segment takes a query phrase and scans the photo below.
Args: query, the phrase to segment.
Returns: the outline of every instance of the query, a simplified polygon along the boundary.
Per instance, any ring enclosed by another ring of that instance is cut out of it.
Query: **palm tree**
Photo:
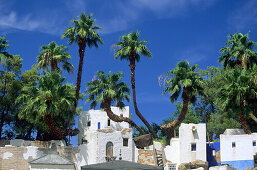
[[[250,134],[251,132],[249,128],[246,120],[246,116],[250,115],[251,117],[252,112],[251,107],[252,103],[251,102],[253,99],[256,102],[257,93],[256,82],[253,81],[256,67],[252,69],[247,70],[246,68],[242,70],[241,67],[236,67],[233,69],[228,69],[224,72],[223,77],[223,81],[227,83],[218,90],[219,97],[218,98],[222,108],[226,111],[228,111],[232,112],[238,117],[240,122],[243,129],[246,134]]]
[[[160,127],[164,130],[169,140],[172,136],[173,131],[177,126],[181,124],[183,120],[184,120],[187,113],[189,103],[195,103],[197,94],[198,95],[203,95],[203,80],[196,71],[199,69],[197,65],[190,66],[188,62],[186,61],[182,61],[178,63],[177,63],[176,67],[168,72],[167,75],[168,78],[166,83],[165,84],[166,88],[163,92],[164,95],[167,91],[170,95],[171,93],[170,99],[171,103],[173,103],[177,100],[181,93],[182,91],[183,106],[180,114],[177,119],[169,123],[165,124],[164,124]]]
[[[82,13],[81,13],[78,19],[79,20],[71,20],[71,21],[74,25],[74,27],[70,27],[66,29],[62,37],[63,38],[69,38],[68,42],[70,45],[74,43],[78,44],[79,48],[79,64],[77,76],[75,97],[77,101],[75,102],[73,110],[73,116],[75,113],[78,102],[81,83],[82,72],[84,56],[86,45],[90,48],[93,47],[98,47],[98,43],[103,44],[103,42],[99,35],[95,31],[103,28],[96,26],[95,25],[95,19],[92,19],[92,13],[87,16],[84,12]],[[67,125],[69,125],[69,121]]]
[[[22,103],[23,105],[22,109],[19,115],[19,118],[24,119],[38,127],[43,131],[53,133],[56,139],[63,139],[64,136],[70,135],[71,131],[65,128],[65,123],[68,120],[73,120],[74,118],[71,114],[75,100],[76,100],[74,96],[75,91],[75,87],[69,84],[63,84],[66,79],[61,76],[60,72],[53,71],[52,73],[48,72],[41,77],[37,76],[37,80],[38,82],[36,86],[32,85],[25,86],[22,91],[22,94],[17,98],[16,103]]]
[[[139,42],[139,35],[138,31],[134,31],[129,34],[124,34],[126,35],[121,36],[121,41],[115,44],[115,46],[119,48],[115,53],[115,59],[126,60],[130,62],[131,77],[131,81],[133,96],[133,101],[135,112],[137,115],[147,127],[154,138],[158,138],[156,134],[150,125],[140,112],[137,106],[136,98],[135,81],[135,69],[136,65],[135,62],[139,62],[140,60],[140,55],[146,56],[147,58],[151,58],[152,56],[151,52],[149,50],[146,46],[147,41],[143,40]]]
[[[51,67],[51,71],[61,70],[60,69],[58,66],[59,63],[63,65],[62,66],[63,70],[67,71],[68,73],[73,72],[74,68],[73,65],[68,62],[71,58],[70,54],[68,53],[67,52],[68,48],[62,45],[60,46],[58,45],[53,41],[47,45],[42,46],[40,49],[40,53],[37,57],[37,66],[41,69],[43,70],[44,69],[47,71],[49,71],[49,67]]]
[[[11,57],[13,56],[7,52],[6,51],[7,47],[8,49],[9,47],[8,41],[5,39],[5,36],[1,36],[3,37],[0,37],[0,62],[3,58],[4,57],[8,57],[6,58]]]
[[[219,62],[221,62],[226,69],[227,66],[234,67],[237,65],[241,65],[243,69],[243,67],[250,67],[254,65],[252,64],[257,64],[257,55],[255,51],[253,49],[257,44],[256,42],[252,41],[249,40],[249,33],[248,33],[244,35],[240,33],[236,33],[236,34],[227,36],[231,39],[229,39],[227,40],[226,45],[225,47],[221,48],[220,53],[223,55],[219,58]]]
[[[117,115],[113,113],[111,109],[111,105],[116,102],[117,102],[117,106],[122,109],[125,105],[124,106],[123,100],[130,101],[129,92],[129,88],[125,83],[121,81],[123,74],[122,72],[111,74],[111,72],[106,76],[103,71],[98,71],[96,75],[97,79],[87,83],[87,88],[86,93],[88,94],[88,98],[86,100],[87,102],[91,102],[90,107],[90,109],[94,108],[99,104],[100,104],[100,108],[104,109],[110,119],[116,122],[126,122],[137,129],[141,134],[145,134],[132,120],[126,117],[120,116]]]

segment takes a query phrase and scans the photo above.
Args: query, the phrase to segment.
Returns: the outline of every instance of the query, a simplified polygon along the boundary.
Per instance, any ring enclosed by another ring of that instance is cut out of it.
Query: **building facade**
[[[206,162],[206,124],[195,124],[189,123],[191,124],[185,124],[183,122],[179,128],[179,138],[172,138],[170,142],[170,145],[165,146],[165,151],[166,159],[172,163],[173,164],[177,166],[182,163],[186,163],[198,160],[202,160],[202,161]]]
[[[228,164],[238,169],[239,170],[243,170],[248,167],[254,167],[254,156],[256,155],[257,151],[256,149],[257,133],[247,134],[246,135],[242,129],[228,129],[223,133],[225,134],[220,135],[220,148],[221,160],[221,164]]]
[[[115,159],[120,159],[130,161],[135,161],[135,148],[134,144],[132,140],[132,129],[128,123],[124,122],[119,123],[113,121],[109,119],[105,111],[101,110],[90,110],[81,112],[79,119],[79,128],[80,132],[78,137],[78,141],[80,152],[80,165],[86,165],[100,163]],[[131,120],[131,114],[128,106],[121,110],[117,107],[111,107],[114,114],[130,118]]]

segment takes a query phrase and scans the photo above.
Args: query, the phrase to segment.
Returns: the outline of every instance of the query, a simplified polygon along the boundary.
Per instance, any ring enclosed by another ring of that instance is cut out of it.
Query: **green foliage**
[[[70,27],[66,29],[62,37],[63,38],[67,38],[69,39],[68,42],[70,45],[74,43],[74,42],[78,44],[83,43],[80,41],[85,41],[88,46],[91,47],[93,46],[98,47],[98,43],[103,44],[103,41],[97,33],[96,31],[103,28],[96,26],[95,25],[95,19],[91,18],[94,16],[92,14],[86,15],[86,13],[82,12],[79,17],[78,20],[71,20],[71,21],[74,25],[74,27]]]
[[[228,66],[233,67],[237,65],[247,66],[250,67],[257,63],[257,54],[255,50],[253,48],[257,46],[257,43],[249,40],[249,33],[248,33],[244,35],[241,33],[235,33],[237,34],[227,36],[229,39],[227,40],[226,45],[225,47],[221,48],[220,53],[222,54],[220,58],[219,57],[219,62],[221,62],[225,68]]]
[[[226,129],[240,128],[241,126],[237,119],[235,119],[231,117],[225,112],[219,112],[215,113],[211,113],[210,115],[210,118],[207,123],[207,132],[210,136],[210,137],[213,142],[213,139],[219,139],[220,134],[223,134]]]
[[[203,89],[203,79],[200,77],[198,72],[195,72],[199,69],[197,65],[190,66],[188,62],[186,61],[182,61],[178,63],[177,63],[176,67],[172,70],[168,71],[167,76],[167,80],[165,84],[165,88],[163,92],[164,95],[167,91],[170,95],[171,93],[170,99],[171,103],[174,103],[178,98],[182,92],[183,89],[186,92],[189,97],[191,102],[195,104],[196,98],[198,94],[202,95]]]
[[[37,57],[37,65],[40,69],[48,71],[51,66],[51,70],[60,70],[60,67],[59,69],[58,64],[62,64],[62,69],[68,72],[68,73],[73,72],[74,68],[72,64],[69,63],[69,59],[70,61],[71,57],[69,53],[67,53],[68,49],[68,48],[64,46],[63,45],[59,46],[53,41],[47,45],[42,46],[40,49],[40,53]]]
[[[16,102],[22,105],[19,115],[19,119],[24,119],[36,126],[41,131],[45,132],[49,132],[49,128],[46,124],[43,117],[47,114],[51,114],[55,122],[59,127],[63,128],[68,120],[73,120],[74,118],[71,113],[75,100],[75,87],[70,84],[64,84],[65,80],[60,73],[55,71],[56,72],[47,73],[42,76],[35,76],[36,80],[36,86],[32,84],[28,84],[22,88],[22,94],[17,98]]]
[[[116,73],[112,74],[110,71],[106,77],[105,73],[102,71],[98,71],[96,74],[96,80],[87,83],[87,87],[86,92],[88,95],[88,99],[87,97],[86,102],[91,102],[90,107],[91,109],[96,107],[99,103],[100,104],[100,108],[104,108],[104,103],[106,98],[111,99],[111,104],[117,103],[117,107],[123,108],[125,105],[122,100],[126,100],[128,103],[130,100],[129,94],[130,90],[126,83],[125,83],[121,81],[123,77],[123,73],[121,72]]]
[[[221,87],[218,91],[218,101],[220,105],[222,110],[227,111],[234,114],[235,115],[241,114],[243,108],[243,111],[247,116],[251,110],[247,105],[249,100],[256,98],[257,94],[256,82],[253,81],[254,77],[256,73],[256,67],[255,65],[253,69],[243,69],[243,70],[239,67],[237,67],[233,69],[227,69],[222,76],[223,78],[224,86]]]
[[[128,34],[121,36],[121,41],[115,44],[115,45],[118,49],[115,53],[115,59],[118,59],[120,56],[120,60],[126,60],[130,61],[131,59],[131,57],[135,57],[134,60],[136,60],[138,63],[140,60],[140,54],[149,58],[153,57],[152,56],[151,52],[149,50],[146,46],[147,41],[144,40],[140,41],[139,40],[139,36],[140,36],[138,31],[135,31]]]

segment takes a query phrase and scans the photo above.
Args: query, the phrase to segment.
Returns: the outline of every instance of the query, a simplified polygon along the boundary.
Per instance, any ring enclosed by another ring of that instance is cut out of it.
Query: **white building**
[[[179,138],[172,138],[170,142],[170,145],[166,146],[165,151],[166,159],[172,163],[173,165],[177,164],[176,165],[177,168],[179,164],[184,163],[193,162],[191,161],[199,160],[206,161],[206,124],[195,124],[189,123],[191,124],[186,124],[182,123],[179,129]]]
[[[79,120],[79,128],[80,132],[78,138],[78,142],[80,150],[80,154],[77,156],[80,162],[80,166],[99,163],[106,162],[106,159],[112,159],[116,158],[116,160],[122,157],[122,160],[135,161],[134,146],[132,139],[132,129],[128,123],[124,122],[118,123],[113,121],[109,119],[105,111],[101,110],[91,110],[87,111],[84,111],[80,113]],[[121,115],[125,117],[129,117],[131,120],[131,114],[128,106],[121,110],[116,107],[111,107],[113,113],[117,115]]]
[[[257,133],[253,133],[249,135],[244,133],[245,132],[241,129],[228,129],[223,133],[225,134],[220,135],[220,144],[221,164],[228,164],[238,169],[239,170],[243,169],[243,170],[248,167],[254,167],[254,155],[256,155],[257,151],[256,149]]]

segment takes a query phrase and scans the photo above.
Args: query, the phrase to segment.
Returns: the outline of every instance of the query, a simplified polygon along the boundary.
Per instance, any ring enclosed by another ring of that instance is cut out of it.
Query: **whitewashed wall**
[[[253,146],[253,143],[251,142],[256,141],[257,143],[257,133],[254,133],[250,135],[245,134],[239,135],[220,135],[220,147],[221,157],[221,161],[229,161],[248,160],[253,160],[253,155],[257,154],[256,153],[256,146]],[[235,142],[236,147],[232,148],[232,142]]]
[[[82,142],[82,138],[86,139],[84,140],[89,140],[88,136],[87,138],[88,133],[90,133],[96,131],[98,128],[98,122],[100,122],[100,128],[103,129],[108,128],[112,128],[118,131],[120,131],[124,128],[130,128],[130,126],[128,123],[124,122],[118,123],[111,120],[110,121],[110,125],[109,127],[107,123],[109,118],[104,110],[91,110],[87,111],[83,111],[80,113],[79,120],[79,128],[80,132],[78,136],[78,144],[81,144]],[[125,109],[120,110],[118,107],[111,107],[112,110],[114,114],[118,115],[122,115],[121,114],[125,117],[130,117],[128,118],[132,119],[132,115],[131,114],[128,106],[127,106],[123,108]],[[89,127],[87,126],[87,122],[89,121],[91,122],[91,126]]]
[[[179,164],[180,160],[180,143],[179,138],[172,138],[170,141],[170,145],[167,145],[164,150],[165,151],[166,159],[172,162],[172,163],[176,163]]]
[[[200,123],[202,124],[195,124],[189,123],[191,124],[186,124],[182,123],[179,129],[180,152],[180,163],[185,163],[193,161],[198,160],[206,161],[206,124]],[[191,144],[194,143],[196,144],[196,151],[191,151]],[[193,128],[195,128],[195,131],[193,131]]]
[[[88,135],[88,143],[86,144],[82,144],[78,146],[79,150],[79,153],[76,154],[76,157],[78,161],[78,167],[86,165],[93,164],[97,163],[97,149],[98,135],[98,131],[97,133],[96,131],[89,134]]]
[[[123,135],[120,131],[116,131],[111,133],[107,133],[99,132],[98,135],[98,159],[97,163],[107,162],[106,161],[105,159],[106,155],[106,145],[108,142],[112,142],[113,144],[113,156],[117,157],[116,160],[118,160],[120,156],[120,150],[121,152],[122,160],[132,161],[133,157],[133,155],[132,150],[133,152],[132,143],[132,128],[131,131],[124,134]],[[123,138],[128,138],[128,146],[123,146]]]

